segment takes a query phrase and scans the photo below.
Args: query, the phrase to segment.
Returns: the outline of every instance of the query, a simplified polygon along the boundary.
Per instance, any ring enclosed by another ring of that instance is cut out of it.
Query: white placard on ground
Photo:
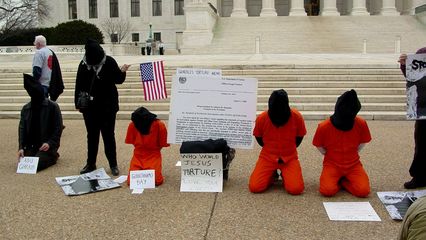
[[[335,221],[381,221],[380,217],[377,214],[369,202],[323,202],[323,204],[330,220]]]
[[[222,192],[223,186],[222,159],[222,153],[207,153],[203,154],[193,153],[189,153],[187,154],[181,154],[181,192]]]
[[[130,189],[140,189],[155,188],[155,170],[139,170],[135,171],[130,171]]]
[[[17,173],[28,174],[36,174],[39,160],[39,157],[22,157],[19,162],[18,165],[17,169]]]

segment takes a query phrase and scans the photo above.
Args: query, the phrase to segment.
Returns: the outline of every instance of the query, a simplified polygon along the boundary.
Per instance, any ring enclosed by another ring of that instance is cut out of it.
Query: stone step
[[[143,106],[147,108],[151,111],[170,111],[170,104],[167,102],[156,103],[148,102],[142,103],[120,103],[120,110],[125,111],[133,111],[139,107]],[[362,103],[362,111],[406,111],[406,103]],[[312,111],[333,111],[334,109],[335,103],[329,103],[326,102],[322,103],[290,103],[290,106],[299,109],[297,110]],[[25,103],[0,103],[0,109],[4,111],[20,111]],[[72,111],[76,109],[73,102],[68,102],[66,103],[59,103],[61,111]],[[268,103],[257,103],[257,110],[260,111],[264,110],[268,108]]]
[[[327,95],[289,95],[289,101],[297,103],[309,103],[322,102],[335,103],[340,93],[339,94]],[[406,95],[358,95],[361,103],[404,103],[406,100]],[[18,96],[14,97],[6,96],[0,96],[0,103],[26,103],[31,99],[27,96]],[[146,102],[142,95],[137,96],[133,95],[121,95],[119,97],[120,103],[140,103],[142,104]],[[59,103],[74,103],[74,96],[60,96],[58,100]],[[266,103],[270,97],[270,93],[265,95],[258,95],[257,100],[258,103]],[[166,99],[160,100],[154,102],[169,102],[170,98]]]
[[[406,120],[406,112],[404,111],[393,112],[381,111],[362,111],[357,114],[367,120]],[[328,118],[332,113],[332,111],[301,111],[302,114],[305,120],[322,120]],[[20,111],[0,111],[0,119],[19,119],[20,115]],[[75,110],[73,111],[62,111],[63,119],[82,119],[82,114]],[[117,114],[117,119],[131,120],[130,119],[132,111],[119,111]],[[153,111],[159,119],[168,120],[169,111]],[[257,114],[261,114],[261,111],[258,111]]]

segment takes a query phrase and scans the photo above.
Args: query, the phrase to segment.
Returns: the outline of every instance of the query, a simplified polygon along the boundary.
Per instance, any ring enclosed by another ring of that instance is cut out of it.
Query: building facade
[[[54,26],[63,22],[79,19],[96,25],[103,31],[106,43],[117,41],[124,43],[143,43],[150,38],[163,41],[167,49],[180,49],[185,40],[184,32],[191,30],[191,23],[203,24],[204,19],[199,10],[191,10],[191,6],[203,4],[208,5],[219,18],[270,17],[289,16],[371,16],[378,15],[389,16],[414,15],[415,7],[426,4],[426,0],[212,0],[208,1],[204,0],[50,0],[51,12],[50,19],[43,23],[43,26]],[[119,29],[125,25],[126,29]],[[185,14],[190,11],[194,14]],[[110,27],[116,25],[114,29]]]

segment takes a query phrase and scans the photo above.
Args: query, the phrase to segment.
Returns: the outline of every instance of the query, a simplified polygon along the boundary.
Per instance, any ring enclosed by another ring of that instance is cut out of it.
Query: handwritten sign
[[[130,171],[130,189],[140,189],[155,188],[155,170],[139,170],[135,171]]]
[[[222,192],[223,187],[222,160],[222,154],[218,153],[194,154],[188,153],[190,154],[181,154],[181,192]]]
[[[36,174],[39,160],[39,157],[22,157],[24,158],[20,158],[20,162],[18,164],[17,173],[30,174]]]

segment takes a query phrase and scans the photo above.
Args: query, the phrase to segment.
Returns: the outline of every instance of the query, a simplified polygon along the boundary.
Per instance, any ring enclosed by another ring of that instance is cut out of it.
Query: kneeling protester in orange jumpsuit
[[[342,187],[355,196],[360,197],[367,197],[370,192],[369,178],[361,163],[359,153],[365,144],[371,141],[371,135],[366,121],[357,115],[361,108],[361,104],[358,99],[357,94],[354,90],[343,93],[337,100],[334,114],[329,118],[319,123],[313,139],[313,145],[317,147],[324,156],[323,165],[323,169],[320,178],[320,186],[319,190],[322,195],[329,197],[335,195]]]
[[[134,149],[133,156],[131,160],[127,182],[128,186],[130,183],[130,171],[139,170],[155,170],[155,185],[157,186],[162,184],[164,180],[162,173],[162,161],[161,148],[170,146],[167,142],[167,130],[165,125],[161,120],[157,119],[156,115],[152,113],[144,107],[140,107],[132,113],[131,119],[132,121],[128,127],[125,143],[134,145]]]
[[[295,109],[290,109],[287,92],[282,89],[273,91],[269,99],[268,106],[268,111],[264,111],[257,117],[253,134],[259,144],[262,148],[254,170],[251,175],[249,182],[249,190],[254,193],[259,193],[265,191],[273,182],[277,169],[281,169],[284,190],[293,195],[300,195],[304,190],[304,183],[300,164],[299,162],[297,149],[306,134],[306,130],[304,120],[301,114]]]

